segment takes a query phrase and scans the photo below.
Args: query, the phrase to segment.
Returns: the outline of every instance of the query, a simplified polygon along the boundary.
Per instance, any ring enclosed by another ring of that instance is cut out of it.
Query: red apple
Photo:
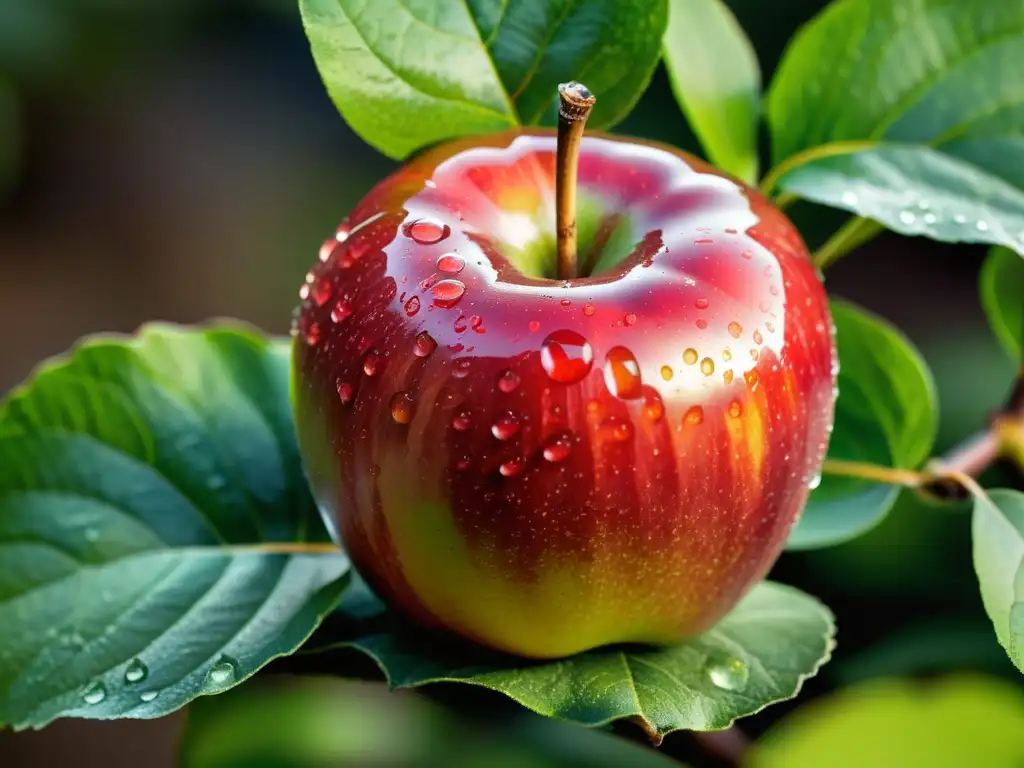
[[[301,450],[316,498],[362,575],[392,607],[420,622],[505,651],[536,658],[559,657],[614,642],[676,643],[701,632],[719,620],[775,562],[821,465],[833,419],[835,356],[827,298],[801,238],[787,218],[760,194],[686,153],[647,143],[588,134],[582,142],[578,173],[580,260],[584,278],[555,280],[555,133],[529,132],[449,144],[425,153],[375,187],[321,251],[321,261],[304,284],[294,352],[294,406]]]

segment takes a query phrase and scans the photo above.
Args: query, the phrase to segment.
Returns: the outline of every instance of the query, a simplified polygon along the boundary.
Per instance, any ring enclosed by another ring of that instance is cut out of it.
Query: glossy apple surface
[[[307,278],[296,323],[293,398],[301,450],[316,498],[358,568],[381,597],[413,619],[525,657],[558,657],[616,641],[674,643],[702,632],[723,616],[775,561],[820,469],[833,419],[834,350],[826,296],[800,237],[785,217],[759,194],[690,156],[661,146],[587,135],[579,166],[580,260],[596,266],[592,276],[565,282],[554,279],[554,134],[536,133],[447,145],[426,153],[375,187],[321,250],[321,260]]]

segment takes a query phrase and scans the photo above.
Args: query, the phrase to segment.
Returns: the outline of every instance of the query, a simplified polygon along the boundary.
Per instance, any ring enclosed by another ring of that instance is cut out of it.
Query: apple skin
[[[789,220],[762,195],[690,155],[663,146],[589,134],[582,140],[578,193],[604,213],[628,215],[631,254],[596,276],[564,281],[525,275],[504,256],[530,240],[549,272],[553,261],[555,138],[552,132],[526,132],[453,143],[430,150],[375,186],[321,251],[321,260],[307,278],[294,330],[293,399],[300,448],[316,501],[360,573],[390,606],[427,627],[446,630],[503,651],[534,658],[556,658],[615,642],[676,643],[701,633],[723,617],[776,560],[820,470],[833,420],[837,366],[826,294],[801,239]]]

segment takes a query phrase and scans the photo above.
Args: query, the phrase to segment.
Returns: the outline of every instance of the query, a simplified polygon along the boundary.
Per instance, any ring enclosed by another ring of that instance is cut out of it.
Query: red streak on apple
[[[559,657],[613,642],[675,643],[700,633],[721,618],[774,563],[821,467],[834,415],[835,356],[827,298],[803,243],[788,219],[761,195],[695,158],[662,146],[592,135],[583,139],[579,169],[579,196],[598,208],[604,227],[631,226],[626,257],[599,264],[598,274],[565,282],[545,277],[554,268],[554,134],[538,132],[450,144],[426,153],[382,182],[358,205],[310,275],[296,324],[294,404],[299,441],[314,494],[359,571],[391,606],[427,626],[444,629],[504,651],[539,658]],[[592,239],[615,240],[598,225]]]

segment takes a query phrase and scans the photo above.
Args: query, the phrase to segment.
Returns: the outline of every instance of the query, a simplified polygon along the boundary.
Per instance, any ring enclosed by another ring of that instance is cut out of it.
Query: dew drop
[[[460,471],[464,471],[471,466],[471,462],[469,458],[464,456],[456,461],[455,468]]]
[[[698,298],[694,303],[695,308],[702,310],[708,308],[709,304],[709,300],[706,298]]]
[[[752,359],[756,362],[759,358],[759,351],[756,349],[752,348],[750,351],[750,355]]]
[[[728,324],[727,329],[730,335],[735,338],[740,338],[742,334],[742,327],[737,321],[733,321]]]
[[[455,319],[453,326],[454,331],[461,334],[467,330],[468,326],[464,315],[461,315]]]
[[[299,296],[300,300],[305,301],[309,298],[311,290],[309,284],[305,283],[299,288]]]
[[[593,304],[589,303],[585,303],[582,307],[582,311],[585,316],[592,316],[595,312],[595,308]]]
[[[141,693],[139,698],[142,702],[147,703],[154,701],[158,696],[160,691],[148,691]]]
[[[529,331],[532,333],[537,332],[540,328],[540,323],[536,320],[531,320],[528,325]]]
[[[474,332],[479,333],[486,333],[486,329],[482,327],[484,322],[482,317],[478,315],[472,315],[470,318],[470,326]]]
[[[107,692],[105,686],[101,683],[96,683],[86,690],[83,695],[83,699],[86,704],[93,705],[99,704],[106,698]]]
[[[379,371],[381,363],[380,358],[380,353],[376,350],[370,350],[365,356],[363,364],[363,370],[366,376],[375,376]]]
[[[933,225],[938,222],[938,217],[935,213],[929,212],[923,215],[922,219],[926,225]]]
[[[97,542],[100,537],[100,532],[95,528],[88,528],[83,532],[83,536],[86,542],[93,543]]]
[[[958,224],[963,224],[967,222],[967,217],[963,214],[955,214],[953,217],[954,222]]]
[[[817,489],[820,485],[822,480],[822,476],[819,472],[810,479],[808,486],[809,490],[813,490]]]
[[[626,313],[623,318],[623,322],[626,327],[632,326],[636,323],[637,319],[636,314],[632,313]]]
[[[910,225],[915,222],[917,218],[917,214],[915,212],[908,210],[903,210],[898,214],[899,219],[902,223],[906,225]]]
[[[466,261],[456,254],[451,253],[440,256],[436,264],[437,271],[447,274],[458,274],[464,269]]]
[[[398,391],[391,396],[390,404],[391,414],[394,421],[399,424],[408,424],[412,418],[414,407],[414,402],[412,397],[408,391]]]
[[[454,416],[452,422],[453,428],[457,431],[463,432],[468,430],[471,425],[470,415],[468,411],[462,411]]]
[[[570,299],[566,298],[564,298],[560,300],[560,306],[565,307],[570,307],[572,303]]]
[[[744,373],[744,379],[748,387],[753,391],[755,391],[759,383],[759,375],[756,369],[752,369]]]
[[[857,196],[854,192],[850,191],[845,191],[841,197],[842,202],[846,205],[852,206],[857,204],[858,200]]]
[[[505,477],[512,477],[517,475],[522,471],[525,466],[525,460],[519,456],[508,461],[502,463],[499,467],[500,474]]]
[[[502,392],[507,394],[513,392],[519,387],[521,380],[519,376],[512,370],[506,370],[499,375],[497,382],[497,388]]]
[[[722,651],[713,651],[708,657],[704,665],[704,670],[713,684],[720,689],[731,691],[741,691],[746,687],[749,677],[749,669],[743,661]]]
[[[697,350],[693,348],[688,348],[684,350],[682,358],[684,362],[689,365],[696,364],[699,356]]]
[[[326,262],[330,257],[334,251],[339,245],[339,241],[343,238],[330,238],[323,242],[319,250],[318,257],[320,262]]]
[[[699,245],[709,245],[714,243],[714,240],[711,238],[700,238],[694,240],[694,244]]]
[[[708,327],[708,323],[704,318],[700,318],[696,320],[696,324],[697,328],[703,330]]]
[[[454,378],[463,379],[469,375],[471,367],[471,361],[468,359],[462,358],[464,359],[459,359],[454,362],[452,374]]]
[[[985,232],[989,230],[990,227],[987,221],[982,220],[978,220],[975,225],[976,229],[981,232]]]
[[[345,382],[338,382],[337,387],[337,391],[339,399],[343,404],[348,404],[352,401],[354,392],[353,391],[353,387],[349,384]]]
[[[774,333],[774,325],[770,321],[766,321],[765,324],[766,330],[770,333]]]
[[[763,343],[763,337],[759,330],[755,330],[753,334],[753,339],[755,343],[759,345]]]
[[[407,300],[404,306],[406,315],[410,317],[416,315],[420,308],[420,300],[417,296],[413,296]]]
[[[563,461],[570,455],[572,448],[572,436],[568,432],[553,436],[544,442],[542,453],[544,459],[552,463],[557,463]]]
[[[428,332],[424,331],[415,336],[413,348],[414,355],[421,358],[425,358],[431,355],[437,349],[437,343]]]
[[[494,437],[503,441],[508,440],[515,436],[521,429],[521,423],[519,417],[512,413],[508,412],[497,419],[491,427],[491,431]]]
[[[736,418],[740,417],[742,413],[742,404],[737,400],[735,400],[730,403],[728,412],[731,417]]]
[[[450,234],[450,226],[430,219],[423,218],[406,224],[404,228],[404,234],[416,242],[423,245],[435,244],[447,238]]]
[[[209,690],[222,688],[232,684],[236,678],[237,672],[237,662],[227,656],[222,656],[216,664],[208,671],[204,684],[204,689]]]
[[[593,351],[588,341],[580,334],[570,330],[557,330],[548,335],[541,344],[540,359],[542,367],[551,379],[560,383],[571,384],[580,381],[590,373],[593,363]]]
[[[744,251],[740,254],[743,259],[749,260],[753,258],[753,253],[750,251]]]
[[[727,362],[732,359],[732,354],[730,349],[725,348],[722,353],[722,359]]]
[[[666,365],[661,367],[660,371],[662,378],[666,381],[670,381],[673,377],[673,371],[671,367]]]
[[[709,357],[705,357],[701,362],[700,367],[701,372],[706,376],[710,376],[714,373],[715,367],[713,360]]]
[[[622,399],[634,399],[641,396],[642,384],[639,365],[633,353],[623,346],[617,346],[608,351],[603,371],[605,384],[611,394]]]
[[[597,399],[590,399],[586,405],[586,409],[589,415],[600,418],[604,411],[602,404]]]
[[[343,298],[337,301],[332,308],[330,315],[331,319],[334,323],[341,323],[352,314],[352,309],[348,302]]]
[[[132,684],[145,680],[148,675],[148,668],[141,660],[135,659],[130,663],[125,672],[125,682]]]
[[[723,379],[724,383],[728,385],[733,381],[734,375],[733,371],[730,369],[723,372]]]
[[[689,407],[684,417],[684,424],[691,426],[698,426],[703,422],[704,416],[704,412],[702,407],[698,405]]]
[[[455,306],[465,293],[466,287],[461,281],[453,279],[445,279],[437,283],[430,288],[431,292],[434,297],[434,303],[444,308],[449,308]]]

